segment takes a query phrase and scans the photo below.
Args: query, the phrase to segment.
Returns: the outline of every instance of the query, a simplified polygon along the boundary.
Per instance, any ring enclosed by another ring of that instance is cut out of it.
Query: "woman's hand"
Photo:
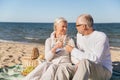
[[[63,41],[58,41],[55,46],[57,48],[62,48],[63,46]]]
[[[64,47],[63,46],[63,42],[62,41],[58,41],[55,45],[51,50],[54,54],[56,51],[56,49]]]

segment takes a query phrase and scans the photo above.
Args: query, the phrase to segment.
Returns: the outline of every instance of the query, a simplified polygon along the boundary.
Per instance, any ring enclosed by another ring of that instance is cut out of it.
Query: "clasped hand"
[[[54,53],[55,53],[58,48],[63,48],[63,42],[62,41],[58,41],[54,46],[51,51]]]
[[[59,41],[55,44],[54,48],[58,49],[56,48],[62,48],[63,46],[63,41]]]
[[[55,45],[52,50],[54,52],[57,50],[55,49],[62,48],[63,48],[63,43],[62,41],[58,41]],[[72,53],[71,52],[74,47],[70,46],[71,45],[66,45],[64,48],[68,53]]]

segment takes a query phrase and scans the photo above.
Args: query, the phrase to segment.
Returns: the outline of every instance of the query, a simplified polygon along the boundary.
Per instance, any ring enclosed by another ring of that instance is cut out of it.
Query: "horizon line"
[[[19,22],[12,21],[14,22],[10,21],[9,22],[7,21],[0,21],[0,23],[55,23],[53,22],[20,22],[18,21]],[[120,22],[94,22],[95,24],[102,23],[120,23]],[[75,22],[67,22],[70,23],[77,23]]]

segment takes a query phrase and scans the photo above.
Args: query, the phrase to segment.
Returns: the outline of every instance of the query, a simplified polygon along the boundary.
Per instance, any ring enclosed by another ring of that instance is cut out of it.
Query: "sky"
[[[55,19],[59,17],[64,17],[69,22],[76,22],[76,18],[81,14],[87,13],[85,14],[91,14],[93,17],[95,23],[119,23],[120,21],[120,0],[0,0],[0,22],[54,22]]]

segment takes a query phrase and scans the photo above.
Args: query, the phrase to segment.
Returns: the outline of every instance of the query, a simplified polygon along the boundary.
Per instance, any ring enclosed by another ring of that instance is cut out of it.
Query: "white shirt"
[[[107,37],[103,32],[95,31],[91,33],[92,34],[86,36],[82,36],[82,34],[78,33],[77,36],[77,44],[78,50],[77,48],[73,48],[72,53],[71,51],[71,56],[72,56],[79,60],[86,59],[87,59],[96,63],[100,63],[101,64],[108,69],[112,74],[112,65],[110,52],[109,47],[109,41]]]

